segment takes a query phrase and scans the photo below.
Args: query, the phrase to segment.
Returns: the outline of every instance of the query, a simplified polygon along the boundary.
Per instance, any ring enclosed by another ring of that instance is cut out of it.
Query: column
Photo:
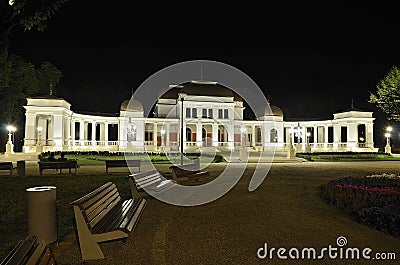
[[[303,149],[304,151],[307,144],[307,127],[308,126],[304,125],[302,131],[302,143]]]
[[[75,131],[75,120],[71,120],[71,134],[72,146],[75,146],[75,136],[76,138]]]
[[[85,132],[84,130],[85,124],[83,120],[80,120],[80,126],[79,130],[80,128],[79,137],[80,145],[83,146],[84,144],[85,136]]]
[[[224,127],[226,128],[227,126],[228,130],[227,134],[228,138],[227,136],[228,143],[228,146],[232,148],[234,147],[234,124],[232,123]]]
[[[218,125],[217,123],[213,123],[212,126],[212,146],[216,147],[217,145],[218,147]]]
[[[53,116],[49,116],[51,117],[47,118],[47,130],[43,130],[45,131],[44,138],[45,136],[46,140],[46,145],[51,145],[51,147],[54,143],[53,140],[54,134],[53,129],[54,127],[54,123]],[[46,138],[46,134],[47,134],[47,138]]]
[[[251,146],[255,147],[255,135],[256,137],[255,133],[256,135],[255,126],[254,124],[252,125],[251,126],[252,132],[251,136],[252,134],[251,139]]]
[[[109,124],[106,122],[104,124],[104,136],[105,146],[108,146],[108,133],[109,135],[108,130]]]
[[[165,145],[169,147],[170,143],[170,123],[166,123],[165,136],[166,137],[165,142],[166,140]]]
[[[329,139],[329,135],[328,131],[329,132],[328,128],[329,128],[326,124],[324,127],[324,147],[327,148],[328,146]]]
[[[340,139],[340,125],[338,124],[334,124],[333,127],[333,139],[334,141],[333,146],[334,148],[338,148],[339,147]]]
[[[94,121],[92,121],[92,133],[91,131],[92,135],[92,141],[91,139],[92,143],[92,146],[95,146],[96,144],[96,122]]]
[[[155,150],[157,147],[157,139],[158,141],[157,132],[157,123],[154,123],[153,126],[153,143]]]
[[[202,147],[202,124],[199,122],[197,122],[196,125],[196,144],[198,147]]]
[[[358,141],[358,128],[356,123],[353,123],[348,125],[348,140],[347,138],[348,147],[352,148],[353,147],[357,147]]]
[[[63,143],[63,133],[64,129],[63,116],[61,115],[54,115],[53,118],[53,125],[50,131],[48,132],[51,134],[53,134],[53,146],[55,145],[57,150],[61,150]]]
[[[373,135],[373,124],[372,122],[370,123],[365,124],[366,128],[366,146],[370,148],[374,148]]]
[[[319,127],[315,126],[313,128],[313,139],[314,147],[316,147],[318,142],[318,128]]]

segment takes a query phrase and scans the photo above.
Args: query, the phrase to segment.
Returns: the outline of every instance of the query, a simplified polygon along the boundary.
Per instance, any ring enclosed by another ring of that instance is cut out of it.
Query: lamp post
[[[43,128],[39,126],[40,127],[37,127],[38,138],[36,148],[36,152],[38,153],[42,153],[43,151],[43,147],[41,139],[41,133],[43,129]]]
[[[14,147],[12,140],[12,135],[14,131],[15,133],[16,129],[14,126],[10,125],[7,126],[8,134],[8,140],[6,146],[6,154],[9,154],[14,153],[13,147]]]
[[[385,134],[386,140],[385,153],[390,154],[391,154],[390,138],[392,130],[394,129],[390,126],[386,128],[386,132]]]
[[[184,108],[183,104],[184,100],[183,96],[181,94],[181,125],[180,142],[180,159],[181,165],[183,165],[183,161],[184,159],[183,154],[184,150],[183,143],[183,137],[186,137],[182,134],[184,134],[183,122],[184,116],[183,117],[184,113],[183,115]]]

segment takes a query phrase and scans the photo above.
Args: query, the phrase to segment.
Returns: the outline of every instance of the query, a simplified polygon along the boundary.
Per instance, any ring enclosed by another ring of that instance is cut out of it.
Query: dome
[[[120,107],[120,111],[141,112],[143,112],[144,111],[143,106],[140,101],[137,100],[132,98],[131,100],[127,100],[123,101]]]
[[[283,116],[283,111],[278,107],[273,105],[269,105],[269,109],[268,106],[265,108],[264,116],[276,116],[283,117],[284,115]]]

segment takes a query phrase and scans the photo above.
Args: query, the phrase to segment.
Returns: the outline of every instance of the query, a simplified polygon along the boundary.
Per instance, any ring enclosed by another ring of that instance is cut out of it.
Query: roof
[[[352,105],[350,108],[340,111],[334,112],[337,113],[341,113],[353,111],[362,112],[372,112],[370,111],[369,111],[353,107]]]
[[[118,117],[119,115],[119,113],[108,113],[98,112],[82,111],[78,111],[74,113],[77,113],[85,115],[101,116],[108,117]]]
[[[144,111],[143,106],[140,101],[137,100],[132,98],[133,99],[123,101],[120,107],[120,111],[141,112],[143,112]]]
[[[186,82],[173,87],[159,98],[170,99],[177,99],[179,93],[185,93],[189,95],[205,96],[222,97],[233,97],[235,102],[236,101],[242,102],[243,101],[241,97],[231,89],[223,85],[216,82],[208,81],[189,81],[191,82]]]
[[[63,98],[58,97],[54,95],[39,95],[41,96],[36,96],[30,97],[28,98],[35,99],[52,99],[59,100],[63,100]]]
[[[284,115],[282,109],[274,105],[269,105],[269,109],[268,106],[265,108],[264,116],[276,116],[283,117]]]

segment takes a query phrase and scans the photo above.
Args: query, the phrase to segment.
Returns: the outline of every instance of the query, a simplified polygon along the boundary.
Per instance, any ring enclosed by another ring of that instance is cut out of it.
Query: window
[[[347,126],[341,126],[341,141],[342,143],[346,143],[347,141]]]
[[[223,111],[224,110],[220,109],[218,111],[218,118],[221,119],[223,118]]]
[[[213,118],[213,110],[212,109],[208,109],[208,118]]]
[[[271,143],[275,143],[278,142],[278,134],[277,130],[273,128],[272,130],[271,128],[270,135],[270,141]]]
[[[197,118],[197,108],[192,108],[192,116],[193,118]]]
[[[191,116],[191,109],[190,108],[186,108],[186,118],[190,118]]]
[[[224,119],[229,119],[228,110],[229,109],[224,109]]]
[[[202,118],[207,118],[207,109],[203,108],[202,111]]]
[[[366,128],[365,124],[359,124],[358,127],[358,143],[366,143]]]
[[[334,142],[333,131],[334,131],[332,126],[329,126],[328,129],[328,143],[332,143]]]

